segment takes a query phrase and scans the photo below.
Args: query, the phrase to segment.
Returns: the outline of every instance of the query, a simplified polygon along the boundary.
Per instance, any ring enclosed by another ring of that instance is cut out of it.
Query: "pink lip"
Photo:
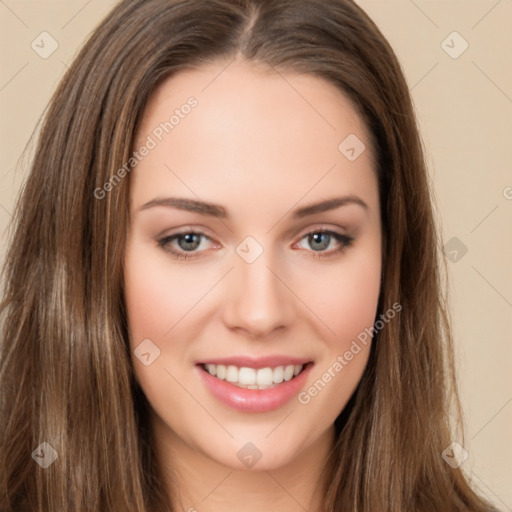
[[[232,365],[239,367],[248,367],[258,369],[268,367],[274,368],[278,366],[299,365],[304,365],[311,361],[311,359],[297,358],[281,355],[275,355],[273,356],[268,356],[256,358],[245,356],[235,356],[224,358],[220,358],[198,361],[198,364],[210,364],[223,365],[227,366]]]
[[[307,364],[299,375],[288,381],[284,381],[280,384],[276,385],[272,388],[262,390],[241,388],[226,381],[217,378],[211,375],[199,363],[196,368],[209,391],[219,400],[223,403],[239,411],[256,413],[267,412],[280,408],[298,394],[305,382],[313,364]],[[249,366],[246,357],[243,364],[236,363],[236,366]],[[275,365],[266,363],[260,367],[273,366]],[[229,361],[241,361],[237,358],[230,358]],[[288,357],[288,364],[293,364]],[[224,363],[213,363],[213,359],[211,364],[226,364]]]

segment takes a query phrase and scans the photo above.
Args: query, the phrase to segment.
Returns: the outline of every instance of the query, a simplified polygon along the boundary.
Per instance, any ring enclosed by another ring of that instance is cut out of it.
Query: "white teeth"
[[[224,380],[226,377],[227,369],[226,371],[226,366],[222,365],[212,365],[210,366],[216,367],[216,377],[222,380]]]
[[[268,367],[266,368],[258,369],[256,373],[257,375],[257,384],[260,386],[269,386],[273,384],[273,373],[272,368]]]
[[[289,381],[300,373],[303,369],[303,365],[295,365],[279,366],[274,368],[268,367],[257,369],[246,367],[237,367],[233,365],[227,366],[223,365],[207,364],[203,366],[209,374],[216,377],[221,380],[225,380],[240,387],[244,387],[250,389],[267,389],[285,381]]]
[[[225,380],[229,382],[234,383],[238,382],[238,368],[235,366],[231,365],[227,367],[226,377]]]
[[[284,372],[284,368],[281,366],[274,368],[273,377],[273,381],[278,384],[282,382],[283,382],[284,375],[283,377]]]
[[[283,377],[285,381],[288,381],[292,379],[294,375],[294,367],[293,365],[289,365],[285,367]]]
[[[245,385],[252,386],[256,385],[256,370],[251,368],[245,367],[241,367],[238,372],[238,383]]]

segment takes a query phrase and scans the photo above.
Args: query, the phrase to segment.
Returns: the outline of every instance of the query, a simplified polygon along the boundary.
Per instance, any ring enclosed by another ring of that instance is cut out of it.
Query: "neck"
[[[153,416],[152,422],[155,446],[166,487],[174,509],[189,512],[228,512],[235,511],[254,512],[264,510],[279,510],[283,512],[322,512],[322,493],[325,484],[323,469],[334,444],[335,436],[334,426],[319,437],[317,441],[285,464],[279,467],[260,470],[254,468],[242,470],[223,465],[185,443],[157,417]]]

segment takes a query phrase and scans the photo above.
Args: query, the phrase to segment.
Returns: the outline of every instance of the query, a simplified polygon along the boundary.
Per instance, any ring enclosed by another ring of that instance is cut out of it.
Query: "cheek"
[[[324,324],[325,339],[331,349],[343,350],[346,345],[350,345],[352,339],[367,328],[373,325],[377,309],[381,279],[381,253],[372,246],[374,250],[370,252],[360,247],[357,252],[347,253],[346,257],[342,262],[323,266],[316,264],[314,278],[309,278],[301,285],[297,282],[297,288],[301,297],[315,316]]]
[[[340,279],[331,281],[329,288],[329,295],[331,299],[326,305],[326,313],[331,320],[331,328],[335,331],[338,343],[345,344],[348,338],[352,339],[365,329],[374,323],[380,289],[380,266],[377,261],[370,265],[361,265],[351,268],[350,272],[344,272]]]
[[[165,398],[167,391],[174,386],[174,381],[165,370],[172,367],[172,360],[182,360],[186,355],[186,344],[176,340],[171,344],[167,343],[186,322],[186,313],[192,306],[192,301],[195,296],[195,287],[189,278],[185,284],[183,274],[176,270],[170,274],[164,258],[155,258],[154,249],[148,248],[141,244],[135,244],[127,249],[125,261],[125,300],[127,313],[132,362],[137,380],[151,403]],[[139,359],[138,355],[150,352],[150,359],[146,367],[143,359]]]
[[[133,246],[128,249],[125,264],[125,296],[131,336],[133,343],[145,338],[163,339],[170,335],[170,331],[194,306],[205,291],[205,276],[197,272],[182,272],[170,256],[165,253],[155,256],[154,248],[147,248],[139,246]]]
[[[317,273],[314,281],[318,286],[303,287],[301,296],[306,298],[308,305],[314,305],[314,312],[324,326],[322,330],[325,334],[322,356],[315,368],[307,386],[298,397],[299,403],[305,406],[304,414],[313,418],[321,413],[327,423],[333,422],[345,406],[360,381],[368,360],[372,340],[370,328],[374,325],[377,310],[381,279],[381,255],[377,244],[372,244],[373,250],[358,250],[346,258],[342,264],[323,269],[322,273]]]
[[[193,334],[193,330],[187,322],[187,313],[204,291],[204,286],[199,290],[199,279],[190,273],[186,276],[176,268],[169,270],[173,263],[167,254],[157,255],[153,247],[140,243],[128,244],[126,253],[124,274],[125,288],[124,292],[129,330],[132,363],[137,381],[154,409],[164,411],[179,396],[179,386],[168,372],[170,370],[175,378],[181,379],[179,372],[182,368],[173,366],[172,361],[181,361],[187,358],[187,338],[175,335],[182,329]],[[150,360],[148,365],[136,355],[150,352]]]

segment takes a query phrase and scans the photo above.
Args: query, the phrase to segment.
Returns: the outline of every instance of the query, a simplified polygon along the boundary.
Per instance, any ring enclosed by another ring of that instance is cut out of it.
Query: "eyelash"
[[[319,229],[308,232],[299,239],[301,240],[313,234],[326,234],[331,236],[341,244],[338,248],[327,251],[307,251],[309,252],[313,252],[313,258],[331,257],[337,254],[343,253],[347,248],[351,247],[355,239],[354,237],[342,234],[335,231]],[[190,230],[188,231],[184,231],[168,236],[162,238],[157,241],[158,246],[174,255],[178,259],[190,259],[190,255],[194,259],[196,251],[183,252],[170,248],[170,243],[175,240],[189,234],[198,235],[206,239],[211,240],[211,238],[199,231]]]

